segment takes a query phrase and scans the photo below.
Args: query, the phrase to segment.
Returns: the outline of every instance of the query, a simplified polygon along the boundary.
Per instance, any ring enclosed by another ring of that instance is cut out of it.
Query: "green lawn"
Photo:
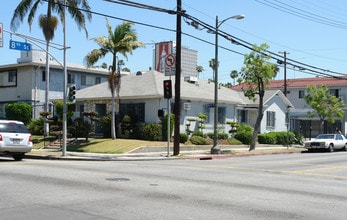
[[[120,154],[128,152],[142,146],[166,146],[167,142],[151,141],[140,140],[128,139],[117,139],[113,140],[109,138],[90,138],[88,142],[82,141],[78,141],[68,144],[67,149],[69,151],[82,152],[105,153],[116,154]],[[35,142],[33,147],[36,149],[43,148],[44,144],[42,136],[40,137],[34,137]]]

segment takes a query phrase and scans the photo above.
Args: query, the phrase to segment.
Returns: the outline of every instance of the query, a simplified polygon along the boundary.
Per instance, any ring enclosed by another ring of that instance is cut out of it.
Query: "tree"
[[[239,74],[237,70],[232,70],[230,74],[230,76],[233,80],[233,84],[235,85],[235,80],[238,76]]]
[[[116,27],[113,32],[110,24],[106,18],[107,25],[108,37],[103,36],[97,37],[93,39],[100,47],[99,49],[95,49],[88,53],[85,59],[88,66],[95,64],[99,59],[104,58],[106,54],[111,53],[113,57],[111,69],[108,80],[108,84],[111,91],[112,101],[111,128],[111,135],[112,139],[116,139],[115,126],[115,90],[117,94],[117,101],[119,106],[119,94],[121,83],[121,78],[120,71],[116,69],[117,65],[117,54],[120,53],[126,58],[128,53],[132,54],[133,50],[139,47],[144,47],[143,43],[137,40],[137,34],[133,28],[131,22],[124,22]]]
[[[330,93],[330,89],[325,85],[319,87],[313,86],[307,86],[307,93],[305,96],[305,101],[311,106],[312,110],[308,112],[308,117],[313,117],[318,116],[320,120],[320,134],[324,128],[324,122],[327,118],[328,123],[334,123],[336,118],[342,118],[344,115],[344,110],[342,109],[345,105],[343,101],[334,95]]]
[[[5,105],[6,118],[9,119],[22,121],[24,124],[28,124],[31,120],[32,114],[32,107],[30,104],[24,103],[9,103]]]
[[[252,139],[249,150],[254,150],[255,148],[257,136],[259,132],[262,119],[264,114],[263,111],[263,104],[265,92],[266,87],[268,86],[271,79],[276,76],[278,69],[276,65],[269,62],[268,61],[271,57],[265,53],[269,47],[268,45],[264,43],[259,46],[255,45],[253,46],[253,50],[250,54],[246,54],[244,60],[244,65],[241,70],[240,77],[238,80],[239,83],[243,83],[246,88],[243,87],[244,95],[250,99],[250,100],[255,101],[258,99],[258,113],[252,136]]]
[[[197,65],[196,68],[197,74],[199,79],[199,77],[200,73],[204,71],[204,70],[203,66],[201,66]]]
[[[17,7],[14,12],[13,16],[11,20],[11,29],[16,32],[21,22],[22,24],[24,18],[28,15],[28,22],[30,30],[35,16],[38,8],[41,5],[47,5],[47,13],[39,16],[39,24],[43,32],[46,42],[46,71],[45,69],[46,77],[46,81],[45,102],[44,111],[48,112],[49,99],[48,101],[49,85],[49,75],[49,54],[50,42],[54,37],[54,32],[58,25],[58,18],[51,13],[54,12],[59,16],[62,24],[65,18],[65,9],[63,0],[50,1],[42,0],[22,0]],[[83,28],[86,33],[86,38],[88,35],[85,24],[86,18],[91,21],[92,13],[91,15],[89,4],[87,0],[66,0],[67,6],[68,4],[67,11],[75,21],[79,29]],[[45,133],[48,133],[48,127],[49,126],[45,125]],[[80,6],[83,10],[79,10]]]

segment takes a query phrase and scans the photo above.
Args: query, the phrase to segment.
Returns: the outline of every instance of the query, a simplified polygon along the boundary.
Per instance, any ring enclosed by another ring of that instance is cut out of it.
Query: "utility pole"
[[[287,61],[286,60],[286,55],[289,54],[289,52],[288,54],[285,50],[284,52],[279,52],[279,53],[284,55],[284,64],[283,62],[284,66],[284,95],[287,96],[287,79],[286,68],[287,70],[286,65]]]
[[[175,81],[175,94],[174,115],[175,115],[174,122],[174,140],[173,155],[175,156],[179,155],[180,151],[180,145],[179,147],[180,141],[180,105],[181,99],[180,101],[181,92],[180,94],[181,86],[181,34],[182,30],[181,29],[181,20],[182,6],[182,2],[181,0],[177,0],[177,9],[176,30],[176,64]],[[170,116],[170,111],[169,114]]]

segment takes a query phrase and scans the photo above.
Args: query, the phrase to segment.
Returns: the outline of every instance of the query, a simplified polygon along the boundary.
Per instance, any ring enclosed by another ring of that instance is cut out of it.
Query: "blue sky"
[[[345,10],[347,6],[347,1],[343,0],[218,0],[212,1],[182,0],[183,8],[190,15],[214,27],[217,15],[220,20],[239,14],[245,15],[244,20],[237,20],[231,19],[224,22],[219,29],[252,44],[266,43],[270,46],[269,51],[275,53],[287,51],[287,58],[315,67],[326,70],[328,74],[337,75],[328,71],[347,74],[347,14]],[[101,0],[89,0],[92,11],[99,13],[133,21],[174,30],[176,26],[176,16],[164,13],[135,8],[112,3]],[[86,39],[84,31],[79,31],[75,23],[69,17],[67,21],[67,46],[71,47],[67,52],[67,63],[83,64],[83,59],[87,53],[98,46],[91,38],[100,36],[107,35],[105,17],[94,14],[91,22],[86,23],[90,38]],[[139,40],[146,44],[146,48],[140,48],[134,51],[133,55],[129,55],[127,59],[119,57],[125,61],[125,65],[133,72],[140,70],[146,70],[153,65],[153,47],[156,42],[175,40],[175,32],[158,29],[135,23],[134,27],[138,35]],[[198,51],[198,64],[204,67],[205,71],[199,77],[205,79],[212,78],[212,71],[207,62],[214,57],[214,35],[209,33],[205,30],[198,30],[189,25],[182,19],[182,32],[212,43],[207,43],[185,35],[182,36],[182,45]],[[232,44],[220,36],[219,45],[237,52],[232,52],[219,48],[219,80],[223,82],[232,82],[230,75],[231,70],[240,70],[243,65],[244,56],[249,50],[239,45]],[[11,35],[5,32],[3,38],[3,46],[0,50],[0,65],[16,63],[21,51],[8,49]],[[30,30],[25,20],[15,32],[37,38],[44,39],[38,24],[38,17],[45,12],[47,3],[43,2]],[[1,20],[4,30],[10,31],[10,21],[14,11],[20,0],[7,1],[0,8]],[[177,1],[171,0],[144,0],[140,3],[175,10]],[[287,78],[313,77],[316,75],[308,74],[288,65]],[[64,44],[61,23],[56,31],[53,43]],[[51,52],[56,59],[63,61],[63,51],[51,48]],[[113,28],[120,24],[122,20],[108,18]],[[111,63],[111,57],[107,56],[98,63]],[[22,38],[12,35],[12,40],[25,42]],[[276,79],[283,79],[283,69],[282,67]],[[34,49],[39,49],[36,45],[32,45]]]

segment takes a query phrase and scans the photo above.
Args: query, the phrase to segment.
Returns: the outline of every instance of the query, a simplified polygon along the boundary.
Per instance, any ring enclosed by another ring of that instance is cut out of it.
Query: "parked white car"
[[[308,150],[312,150],[325,149],[331,152],[335,150],[341,149],[347,151],[347,140],[343,135],[339,134],[321,134],[311,140],[307,141],[304,142],[304,147],[308,149]]]
[[[31,151],[33,146],[32,137],[29,131],[23,122],[12,120],[0,120],[0,155],[8,155],[12,156],[15,160],[19,161],[22,160],[25,154],[26,153]]]

